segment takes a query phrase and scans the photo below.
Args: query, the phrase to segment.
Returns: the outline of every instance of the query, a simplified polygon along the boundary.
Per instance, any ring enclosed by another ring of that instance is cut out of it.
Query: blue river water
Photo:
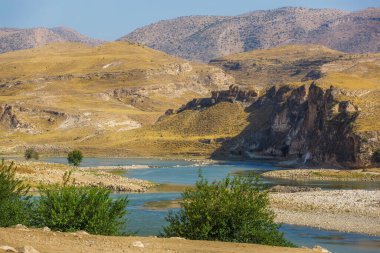
[[[80,166],[103,166],[146,165],[152,168],[131,170],[126,172],[127,177],[143,179],[163,184],[170,184],[193,185],[197,179],[200,169],[204,177],[210,181],[220,179],[234,172],[252,170],[259,172],[278,169],[269,162],[223,162],[215,164],[198,164],[195,162],[180,160],[136,159],[114,158],[86,158]],[[284,224],[281,229],[287,239],[300,246],[312,247],[316,244],[326,248],[335,253],[380,253],[380,237],[370,236],[362,234],[348,233],[339,232],[307,227]],[[153,235],[157,235],[162,231],[162,227],[166,225],[165,217],[169,210],[151,210],[143,206],[146,202],[180,199],[181,193],[173,193],[152,193],[128,194],[130,201],[129,207],[127,232],[146,236]],[[263,183],[267,185],[303,185],[320,187],[324,189],[380,189],[380,183],[376,182],[346,182],[318,181],[296,182],[289,180],[275,180],[263,179]],[[66,163],[66,158],[48,158],[44,160],[51,162]],[[124,194],[115,194],[114,197],[122,196]]]

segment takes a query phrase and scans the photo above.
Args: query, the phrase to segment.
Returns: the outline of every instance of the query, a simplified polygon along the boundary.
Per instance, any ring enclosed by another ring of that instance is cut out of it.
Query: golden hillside
[[[342,92],[339,99],[353,101],[362,111],[359,117],[357,127],[358,131],[379,131],[380,129],[380,87],[380,54],[349,54],[329,49],[323,46],[315,45],[289,45],[276,48],[261,50],[256,50],[248,52],[231,55],[226,57],[211,61],[212,65],[220,67],[235,78],[236,82],[246,87],[261,90],[262,95],[267,88],[273,85],[283,85],[288,84],[297,86],[314,81],[323,88],[328,88],[332,86],[339,88]]]
[[[181,111],[173,115],[167,116],[148,130],[140,129],[150,136],[155,136],[155,143],[160,146],[151,149],[159,148],[160,152],[171,153],[181,152],[189,154],[199,154],[206,155],[212,150],[221,150],[223,156],[230,150],[240,146],[244,139],[247,145],[241,149],[247,151],[255,147],[254,141],[256,132],[265,141],[264,132],[268,129],[267,141],[272,140],[277,149],[276,155],[281,156],[281,149],[284,133],[275,138],[277,132],[285,131],[289,126],[291,119],[286,111],[287,106],[296,108],[295,104],[287,99],[300,91],[299,103],[311,103],[309,113],[314,117],[325,122],[319,133],[323,138],[334,132],[339,133],[340,129],[348,129],[347,135],[339,137],[341,143],[345,143],[341,148],[343,154],[335,154],[340,157],[344,157],[346,150],[351,152],[350,135],[355,136],[355,145],[364,147],[359,151],[366,157],[367,161],[379,143],[376,132],[380,131],[380,54],[364,54],[350,55],[319,46],[296,46],[292,45],[268,50],[260,50],[229,56],[225,61],[219,60],[217,65],[223,67],[223,64],[239,63],[242,68],[231,70],[224,68],[229,74],[234,76],[236,80],[244,90],[249,89],[259,90],[259,102],[257,106],[244,108],[240,102],[223,102],[208,106]],[[276,80],[277,88],[269,90],[279,98],[272,97],[266,93],[271,86],[269,80]],[[344,104],[353,105],[354,108],[348,108],[346,112],[340,113],[342,109],[337,108]],[[311,122],[305,132],[311,131],[314,126],[318,127],[318,122]],[[294,144],[292,148],[300,148],[300,155],[305,155],[307,151],[302,150],[302,144],[298,147]],[[305,107],[301,107],[291,113],[301,115]],[[333,99],[329,100],[327,93],[332,85]],[[332,147],[338,143],[329,143],[330,140],[325,139],[326,145]],[[323,92],[325,97],[312,100],[319,96],[317,92]],[[256,63],[254,68],[250,64],[258,59],[262,63]],[[308,98],[309,89],[316,93]],[[359,115],[351,121],[349,116],[355,114]],[[324,148],[317,154],[323,156]],[[229,142],[223,142],[231,138],[235,141]],[[317,88],[311,88],[312,81]],[[293,71],[298,72],[296,76],[292,75]],[[349,130],[352,121],[353,131]],[[356,157],[359,150],[354,151]],[[271,146],[266,151],[271,152]],[[334,156],[330,161],[336,161]],[[309,78],[303,79],[310,73]],[[321,87],[325,91],[318,91]],[[315,106],[320,109],[314,111]],[[277,75],[272,75],[273,70]],[[325,105],[326,111],[322,111]],[[304,86],[304,91],[300,88]],[[347,162],[351,165],[355,163]]]
[[[0,147],[3,153],[21,153],[28,146],[32,146],[43,152],[61,154],[74,147],[82,149],[86,154],[121,156],[145,156],[198,155],[207,156],[223,145],[223,141],[239,136],[249,126],[261,126],[268,113],[265,109],[253,114],[240,103],[223,102],[201,110],[189,110],[161,117],[168,108],[176,109],[193,98],[210,97],[211,90],[227,90],[229,85],[236,82],[244,88],[258,90],[261,97],[272,84],[298,86],[313,82],[326,89],[332,85],[339,89],[339,101],[350,101],[359,107],[360,113],[355,123],[356,132],[379,131],[379,106],[380,54],[349,55],[320,46],[287,46],[238,54],[213,61],[212,65],[223,68],[228,74],[213,66],[188,62],[142,46],[121,42],[94,47],[74,43],[52,44],[41,48],[14,52],[0,55],[0,134],[4,137]]]
[[[52,44],[39,48],[0,54],[0,133],[2,137],[1,150],[6,153],[13,152],[20,152],[27,146],[34,146],[44,152],[60,152],[74,146],[80,146],[91,139],[111,133],[122,133],[131,129],[153,124],[166,109],[178,107],[192,97],[208,96],[211,90],[226,89],[234,80],[217,68],[201,64],[190,63],[186,61],[146,47],[124,42],[114,42],[95,47],[77,43],[62,43]]]

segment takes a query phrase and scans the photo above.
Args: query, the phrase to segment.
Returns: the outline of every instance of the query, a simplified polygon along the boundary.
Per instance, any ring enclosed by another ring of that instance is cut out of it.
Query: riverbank
[[[282,170],[278,170],[266,172],[262,174],[263,177],[272,178],[287,179],[304,181],[307,180],[320,180],[343,181],[380,181],[380,168],[369,168],[367,169],[346,170],[328,169],[300,169]]]
[[[32,186],[32,191],[35,191],[38,186],[43,185],[62,184],[62,178],[65,172],[72,171],[72,179],[75,179],[75,185],[84,186],[101,186],[109,189],[115,192],[146,192],[151,187],[157,185],[145,180],[129,178],[113,174],[110,172],[99,170],[92,170],[60,164],[31,161],[15,161],[16,177],[23,180]]]
[[[225,253],[242,252],[271,253],[275,252],[290,253],[314,253],[323,251],[300,248],[293,248],[275,247],[252,244],[234,243],[186,240],[181,238],[175,238],[133,237],[97,236],[84,233],[66,233],[45,231],[37,229],[0,228],[0,246],[9,246],[17,249],[22,248],[27,245],[31,246],[40,252],[63,252],[80,253],[84,252],[101,253],[113,252],[111,253],[148,252],[162,253],[167,252],[189,253],[198,252],[216,252]],[[4,252],[0,248],[0,252]]]
[[[380,190],[375,190],[371,191],[365,190],[324,190],[322,191],[294,192],[295,193],[270,193],[271,208],[276,212],[276,221],[282,223],[314,227],[323,229],[334,230],[345,232],[350,232],[361,233],[380,236]]]
[[[367,234],[380,236],[380,190],[369,191],[365,190],[319,190],[315,191],[289,192],[270,192],[270,204],[272,209],[276,215],[275,221],[278,223],[283,223],[295,225],[314,227],[322,229],[333,230],[344,232],[350,232]],[[145,204],[146,209],[159,210],[170,208],[179,208],[179,200],[164,201],[150,202]]]

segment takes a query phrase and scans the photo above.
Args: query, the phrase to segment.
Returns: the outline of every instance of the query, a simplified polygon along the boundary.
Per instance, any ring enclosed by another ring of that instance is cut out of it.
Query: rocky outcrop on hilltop
[[[24,123],[22,123],[20,119],[17,116],[12,105],[5,104],[4,106],[0,105],[0,123],[5,126],[11,129],[28,129],[30,126],[28,124]]]
[[[236,85],[231,85],[228,90],[214,91],[211,92],[211,98],[202,98],[194,99],[187,103],[177,110],[177,113],[187,110],[200,110],[204,109],[221,102],[232,102],[230,103],[238,102],[244,105],[244,106],[248,106],[252,104],[257,98],[259,94],[258,91],[252,90],[243,89]],[[170,113],[175,111],[171,109],[167,111],[167,114],[172,114]]]
[[[213,154],[213,158],[260,158],[264,157],[277,158],[284,161],[288,165],[311,165],[322,164],[349,167],[359,167],[376,166],[373,157],[380,147],[380,136],[377,130],[358,131],[357,126],[362,110],[350,100],[342,99],[347,91],[332,86],[326,89],[314,83],[297,86],[284,85],[271,87],[262,95],[253,90],[248,90],[236,85],[231,85],[228,90],[212,92],[212,97],[206,98],[194,99],[176,110],[171,109],[166,111],[165,115],[160,118],[158,125],[169,119],[176,119],[185,122],[192,118],[194,124],[201,124],[194,119],[203,111],[211,118],[215,118],[215,111],[219,103],[227,106],[231,103],[238,103],[246,113],[236,117],[244,117],[248,122],[235,137],[220,138],[221,141],[214,141],[222,144]],[[225,121],[218,121],[219,127],[228,129],[231,122],[226,122],[231,119],[230,115],[224,115]],[[199,141],[205,144],[212,144],[214,140],[204,138]],[[203,126],[209,130],[215,125]],[[236,119],[235,124],[241,124]]]
[[[341,101],[337,98],[341,90],[332,87],[325,90],[314,84],[297,87],[284,86],[271,88],[246,109],[250,114],[250,124],[241,134],[227,142],[218,150],[214,153],[215,157],[230,155],[251,158],[261,156],[282,157],[286,159],[306,164],[313,163],[322,163],[341,166],[356,167],[369,166],[372,162],[371,156],[376,149],[380,147],[380,141],[376,132],[366,133],[356,133],[355,128],[355,122],[361,110],[349,101]],[[371,142],[367,142],[365,135],[369,135],[373,137]]]
[[[256,11],[241,15],[228,17],[224,16],[191,16],[162,21],[137,29],[131,33],[119,39],[140,43],[159,50],[188,59],[205,61],[236,53],[244,52],[256,49],[270,48],[287,44],[299,44],[310,43],[323,45],[346,52],[379,52],[380,31],[380,8],[374,8],[350,13],[345,11],[330,9],[311,9],[295,7],[286,7],[272,10]]]
[[[3,53],[16,50],[26,49],[38,47],[47,44],[57,42],[78,42],[87,44],[92,45],[97,45],[103,42],[102,41],[94,39],[88,37],[83,35],[76,31],[68,28],[62,27],[57,27],[53,28],[37,28],[27,29],[5,28],[0,28],[0,53]]]

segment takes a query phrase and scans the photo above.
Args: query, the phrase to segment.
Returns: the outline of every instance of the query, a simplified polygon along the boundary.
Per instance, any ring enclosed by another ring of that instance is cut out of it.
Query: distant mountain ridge
[[[143,44],[161,51],[188,59],[207,62],[212,59],[218,58],[226,55],[258,49],[264,49],[289,44],[301,44],[310,43],[323,45],[346,52],[364,53],[380,51],[380,8],[371,8],[356,12],[351,12],[333,9],[312,9],[297,7],[286,7],[272,10],[256,11],[236,16],[190,16],[161,21],[138,29],[119,39]]]
[[[99,45],[103,41],[90,38],[72,29],[64,27],[46,28],[40,27],[42,28],[19,29],[17,28],[0,28],[0,53],[3,53],[17,50],[33,48],[45,45],[46,44],[58,42],[78,42],[87,44],[92,45]]]

